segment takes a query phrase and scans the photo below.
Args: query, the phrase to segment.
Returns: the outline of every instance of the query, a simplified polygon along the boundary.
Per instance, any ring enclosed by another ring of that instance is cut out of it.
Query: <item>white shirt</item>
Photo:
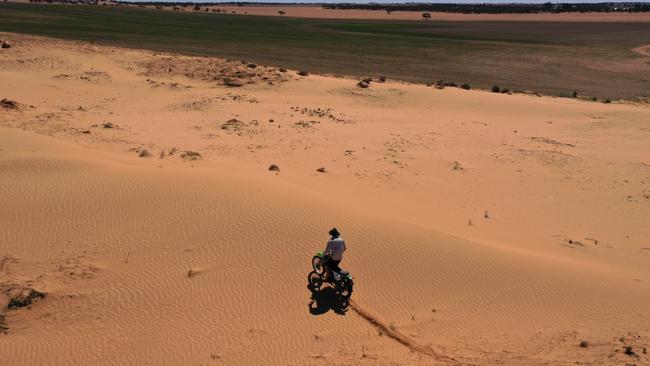
[[[343,253],[346,249],[345,241],[342,238],[338,237],[328,241],[327,246],[324,253],[327,254],[331,254],[332,261],[333,260],[339,261],[342,260]]]

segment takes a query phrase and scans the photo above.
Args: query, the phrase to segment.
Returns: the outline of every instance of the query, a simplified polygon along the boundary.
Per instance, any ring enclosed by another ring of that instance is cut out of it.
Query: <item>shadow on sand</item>
[[[349,301],[338,295],[334,288],[327,286],[322,286],[318,289],[316,289],[312,286],[309,283],[307,287],[311,293],[311,300],[308,305],[310,313],[315,316],[324,314],[331,310],[338,315],[345,315],[349,306]]]

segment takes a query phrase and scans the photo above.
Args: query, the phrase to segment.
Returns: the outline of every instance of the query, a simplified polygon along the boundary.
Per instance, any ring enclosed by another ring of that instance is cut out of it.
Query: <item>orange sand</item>
[[[67,365],[306,365],[355,364],[427,365],[460,364],[501,365],[650,364],[646,349],[650,335],[650,110],[647,105],[605,104],[557,98],[434,88],[388,81],[360,90],[353,79],[283,73],[272,67],[249,68],[236,62],[162,54],[0,33],[14,47],[0,50],[0,97],[17,101],[17,108],[0,107],[0,322],[0,364]],[[323,294],[310,312],[306,281],[312,253],[323,248],[328,228],[337,225],[349,245],[343,265],[355,275],[356,288],[346,313],[333,296]],[[31,288],[49,293],[28,308],[4,309],[16,289]],[[232,75],[241,70],[243,87],[224,87],[222,73]],[[203,159],[193,161],[185,151],[198,152]],[[266,170],[271,163],[281,167],[278,174]],[[635,355],[624,355],[624,346],[631,346]]]

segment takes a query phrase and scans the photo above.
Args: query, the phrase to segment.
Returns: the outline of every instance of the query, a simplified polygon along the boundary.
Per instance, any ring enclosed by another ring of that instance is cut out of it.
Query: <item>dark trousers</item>
[[[334,260],[330,258],[327,262],[326,264],[328,268],[332,271],[337,272],[341,272],[339,265],[341,261],[339,260]]]

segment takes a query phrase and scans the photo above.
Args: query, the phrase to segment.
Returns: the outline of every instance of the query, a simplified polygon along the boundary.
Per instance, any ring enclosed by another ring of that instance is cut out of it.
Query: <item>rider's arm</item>
[[[328,241],[328,242],[324,251],[324,254],[331,254],[332,252],[331,241]]]

